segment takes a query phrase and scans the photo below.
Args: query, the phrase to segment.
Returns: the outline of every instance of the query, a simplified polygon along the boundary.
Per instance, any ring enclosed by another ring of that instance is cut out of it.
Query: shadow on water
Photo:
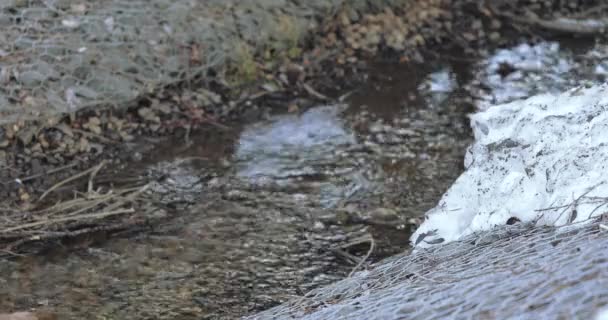
[[[8,310],[49,307],[65,319],[79,319],[93,315],[100,319],[228,319],[270,307],[314,288],[344,278],[368,251],[370,239],[377,245],[369,262],[407,249],[410,233],[424,212],[433,206],[462,170],[464,152],[471,139],[466,115],[484,91],[470,89],[475,79],[492,76],[491,71],[456,60],[417,65],[371,64],[368,80],[352,93],[344,105],[320,106],[295,114],[275,115],[264,121],[222,132],[212,129],[162,143],[140,143],[141,160],[114,178],[118,181],[128,175],[152,182],[151,194],[171,218],[145,232],[125,237],[90,239],[41,256],[0,261],[0,309]],[[521,57],[511,62],[516,68],[527,60]],[[525,82],[531,70],[523,70],[520,79]],[[519,52],[540,51],[521,47]]]

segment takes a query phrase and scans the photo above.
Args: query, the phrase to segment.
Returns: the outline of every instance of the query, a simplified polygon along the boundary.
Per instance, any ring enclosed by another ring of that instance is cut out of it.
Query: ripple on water
[[[264,185],[270,180],[281,185],[294,185],[316,189],[321,196],[320,203],[326,207],[335,205],[343,195],[361,188],[368,182],[349,161],[340,161],[339,153],[356,143],[355,134],[347,128],[340,114],[347,107],[342,105],[315,107],[300,114],[292,114],[276,116],[268,121],[247,127],[241,134],[235,154],[237,172],[237,176],[255,184]]]
[[[310,169],[315,162],[326,160],[339,148],[355,143],[355,137],[353,133],[346,129],[338,114],[345,107],[341,106],[325,106],[311,109],[301,114],[292,114],[278,116],[268,122],[253,125],[245,129],[240,137],[236,153],[236,157],[238,164],[238,176],[252,179],[261,176],[280,178],[315,173]]]

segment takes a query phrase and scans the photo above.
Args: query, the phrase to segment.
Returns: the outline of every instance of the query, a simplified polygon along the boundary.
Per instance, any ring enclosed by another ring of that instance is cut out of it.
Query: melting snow
[[[470,116],[476,142],[469,148],[465,160],[466,170],[446,193],[435,208],[428,211],[426,220],[410,239],[420,247],[452,241],[478,231],[488,230],[515,218],[523,222],[535,222],[539,225],[552,225],[559,226],[583,221],[606,212],[608,208],[608,174],[608,85],[586,88],[579,87],[558,95],[547,94],[492,107]]]
[[[484,109],[495,104],[510,102],[517,99],[525,98],[541,92],[550,93],[557,93],[578,84],[571,71],[578,66],[573,59],[572,54],[561,50],[559,44],[555,42],[543,42],[533,45],[524,43],[512,48],[499,50],[492,56],[482,63],[482,72],[477,76],[479,82],[491,90],[491,94],[485,97],[487,101],[480,103],[479,108]]]

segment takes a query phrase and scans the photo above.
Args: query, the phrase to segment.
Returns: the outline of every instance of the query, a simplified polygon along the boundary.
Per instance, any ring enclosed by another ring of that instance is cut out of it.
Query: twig
[[[605,200],[604,202],[594,208],[588,216],[587,219],[590,219],[597,210],[598,210],[602,207],[608,204],[607,200],[606,202]]]
[[[212,125],[222,130],[227,131],[232,131],[232,128],[219,122],[216,120],[210,117],[204,117],[206,118],[202,119],[203,123],[207,123]]]
[[[305,83],[304,82],[303,87],[310,95],[311,95],[323,101],[330,101],[333,100],[324,95],[320,93],[314,89],[309,85]]]
[[[599,224],[599,227],[600,229],[608,231],[608,226],[603,224]]]
[[[121,223],[109,225],[102,226],[98,226],[76,230],[64,232],[46,232],[42,234],[22,238],[11,243],[6,247],[3,250],[8,253],[26,243],[31,242],[37,242],[45,240],[55,239],[59,238],[72,237],[84,234],[88,234],[101,231],[106,232],[110,232],[114,233],[123,230],[131,228],[140,224],[141,223],[135,222],[129,222],[125,223]]]
[[[375,242],[372,236],[369,237],[370,247],[367,253],[364,257],[360,259],[359,263],[352,269],[348,276],[349,279],[363,264],[367,260],[368,260],[372,253],[375,248]]]
[[[595,189],[600,185],[606,182],[602,181],[591,187],[572,202],[568,207],[564,208],[557,218],[554,222],[554,225],[561,217],[570,207],[571,205],[575,210],[578,205],[580,200],[588,194]]]
[[[360,259],[354,255],[351,254],[341,249],[333,248],[332,247],[331,251],[349,261],[350,263],[355,264],[359,263]]]
[[[88,138],[98,139],[100,141],[107,144],[117,143],[118,141],[111,139],[99,134],[97,134],[83,130],[79,129],[72,129],[73,132],[75,132],[79,133]]]
[[[358,237],[351,241],[345,244],[340,246],[342,249],[346,249],[360,244],[367,243],[370,241],[371,235],[367,234],[359,237]]]
[[[338,102],[343,102],[356,92],[358,90],[352,90],[350,91],[345,93],[338,97]]]
[[[83,206],[75,211],[65,214],[65,216],[73,216],[78,215],[83,212],[87,211],[96,207],[99,205],[109,201],[116,196],[114,195],[111,196],[104,199],[100,199],[95,201],[89,201],[92,202],[88,205]],[[54,212],[59,213],[66,210],[58,210]],[[48,216],[53,214],[53,212],[50,212],[46,215]]]
[[[587,194],[596,189],[600,185],[606,183],[606,181],[601,181],[591,187],[575,199],[570,203],[565,205],[549,207],[547,208],[533,210],[536,212],[542,212],[540,216],[535,220],[538,221],[544,217],[544,212],[549,211],[560,209],[563,209],[559,214],[557,218],[554,222],[554,225],[568,209],[572,207],[575,209],[580,204],[581,199],[586,198]]]
[[[121,214],[128,213],[134,213],[136,209],[130,208],[128,209],[121,209],[113,211],[108,211],[96,213],[86,214],[76,216],[66,217],[48,220],[29,223],[5,229],[0,232],[0,234],[7,233],[11,232],[25,229],[45,225],[55,224],[57,223],[77,220],[92,219],[99,219]]]
[[[56,173],[73,167],[77,165],[79,163],[77,162],[73,162],[73,163],[56,168],[48,170],[44,172],[19,179],[22,182],[26,182],[44,176]]]
[[[146,184],[138,190],[124,197],[123,201],[118,201],[106,207],[105,210],[113,210],[117,208],[126,203],[131,202],[138,196],[142,193],[146,191],[150,186],[150,184]]]
[[[70,182],[78,179],[89,174],[97,169],[98,166],[96,166],[77,174],[54,185],[42,194],[38,200],[36,201],[38,202],[42,201],[47,195],[55,190],[60,187]]]
[[[608,9],[608,4],[601,4],[603,5],[598,5],[583,11],[575,14],[570,17],[572,18],[588,18],[591,14],[599,12],[603,10]]]
[[[520,17],[513,14],[498,10],[490,5],[487,5],[493,13],[497,15],[508,19],[517,23],[540,27],[552,31],[570,33],[589,35],[592,35],[605,32],[608,27],[608,21],[604,20],[580,20],[569,18],[561,18],[553,20],[547,20],[539,18],[536,14],[528,10],[526,11],[524,16]]]
[[[104,160],[93,170],[89,178],[88,184],[87,193],[92,193],[93,189],[93,181],[97,174],[104,165],[105,165],[106,161]]]
[[[18,257],[25,257],[25,255],[17,253],[14,252],[8,249],[0,249],[0,252],[2,252],[11,256]]]
[[[121,196],[126,193],[131,192],[135,190],[139,190],[139,186],[138,188],[132,188],[115,191],[110,191],[105,194],[83,195],[88,197],[86,199],[78,198],[64,202],[60,202],[48,208],[33,212],[33,214],[41,215],[45,214],[50,215],[57,212],[63,212],[67,211],[72,208],[81,206],[84,204],[85,206],[80,208],[87,208],[87,206],[91,208],[108,201]]]

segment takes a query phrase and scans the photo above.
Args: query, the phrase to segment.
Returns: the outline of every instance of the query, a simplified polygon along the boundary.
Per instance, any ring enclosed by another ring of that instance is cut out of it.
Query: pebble
[[[321,230],[325,229],[325,224],[323,222],[319,221],[315,221],[315,222],[313,226],[313,230]]]
[[[154,111],[150,108],[145,107],[143,108],[138,109],[138,115],[143,119],[150,122],[160,123],[160,117],[156,115]]]
[[[231,190],[227,192],[225,196],[227,200],[240,200],[247,199],[247,197],[245,193],[240,190]]]
[[[383,223],[392,222],[399,220],[399,217],[396,211],[392,209],[386,208],[377,208],[368,213],[368,214],[370,221],[375,222],[379,222]]]
[[[139,152],[135,152],[133,153],[132,153],[131,157],[131,161],[138,162],[142,160],[143,158],[142,154]]]
[[[36,126],[29,126],[22,130],[19,130],[16,135],[18,140],[22,143],[23,147],[29,145],[32,141],[38,129]]]
[[[415,130],[403,128],[399,128],[394,131],[397,135],[404,136],[413,136],[417,135],[417,132]]]

